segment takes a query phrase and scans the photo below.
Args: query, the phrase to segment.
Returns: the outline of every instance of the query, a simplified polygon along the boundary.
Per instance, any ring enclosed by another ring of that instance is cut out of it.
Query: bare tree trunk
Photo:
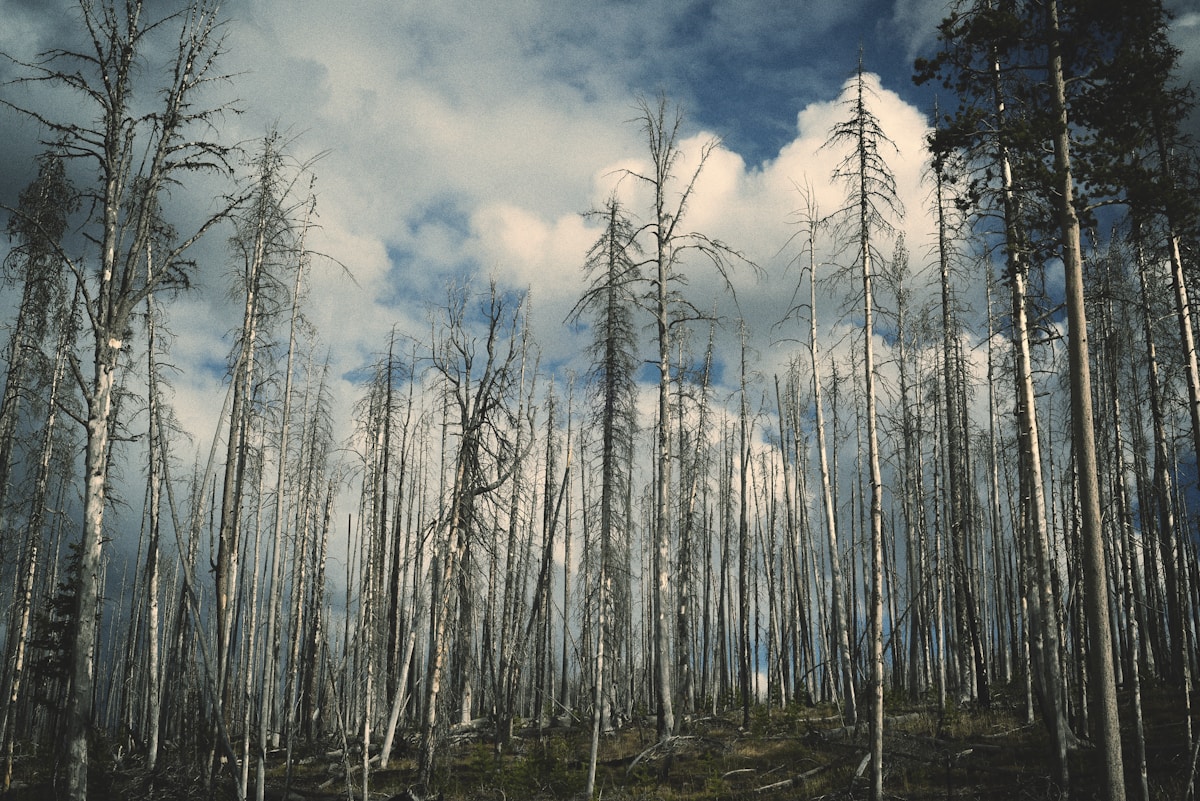
[[[262,554],[263,524],[262,519],[264,490],[266,483],[267,470],[258,470],[253,541],[250,549],[253,555],[250,569],[251,581],[249,602],[244,605],[249,618],[245,627],[247,633],[242,655],[242,743],[240,765],[242,787],[249,787],[253,743],[255,739],[254,722],[256,692],[260,692],[262,684],[266,679],[259,661],[259,633],[258,622],[261,605],[260,596],[262,589]]]
[[[1072,176],[1057,0],[1047,3],[1050,50],[1048,70],[1053,89],[1052,103],[1055,115],[1054,162],[1058,185],[1058,210],[1062,235],[1062,253],[1066,282],[1073,446],[1078,475],[1083,544],[1084,603],[1087,611],[1095,716],[1099,726],[1099,744],[1105,771],[1103,785],[1108,801],[1125,801],[1125,788],[1108,609],[1108,588],[1092,407],[1092,394],[1079,225],[1074,205],[1074,185]]]
[[[1141,301],[1143,333],[1146,341],[1146,381],[1149,398],[1153,443],[1152,489],[1157,516],[1154,522],[1157,536],[1157,548],[1146,548],[1146,552],[1153,556],[1157,549],[1161,551],[1161,574],[1166,585],[1164,601],[1167,612],[1168,637],[1172,643],[1170,659],[1166,661],[1164,674],[1178,677],[1182,672],[1182,651],[1179,646],[1183,628],[1179,593],[1174,589],[1179,585],[1174,555],[1177,538],[1170,461],[1170,450],[1164,418],[1161,384],[1150,302],[1151,294],[1146,258],[1142,251],[1138,229],[1135,225],[1134,234]],[[1158,582],[1147,582],[1151,587]]]
[[[1025,499],[1024,533],[1033,543],[1032,552],[1037,569],[1034,613],[1041,616],[1035,623],[1040,632],[1030,638],[1042,680],[1042,699],[1046,721],[1054,744],[1060,795],[1065,798],[1069,791],[1069,767],[1067,759],[1067,745],[1070,732],[1066,714],[1060,651],[1059,611],[1049,539],[1048,518],[1036,408],[1029,330],[1026,286],[1028,271],[1020,228],[1020,212],[1007,145],[997,141],[997,160],[1001,175],[1008,273],[1012,300],[1012,331],[1017,391],[1017,425],[1021,497]],[[1004,126],[1006,110],[1000,82],[1001,68],[998,56],[992,53],[992,82],[997,128]]]
[[[701,382],[697,426],[693,436],[692,455],[687,464],[681,463],[681,478],[685,477],[686,485],[680,487],[680,539],[678,553],[676,615],[676,637],[679,644],[676,653],[676,667],[682,715],[691,715],[695,710],[695,666],[693,662],[693,643],[694,619],[696,614],[694,597],[693,554],[695,547],[696,509],[698,492],[705,466],[704,454],[708,417],[708,390],[711,370],[715,325],[710,327],[703,378]],[[680,452],[681,460],[685,451],[683,393],[677,395]],[[680,361],[682,366],[683,356],[681,352]]]
[[[943,374],[947,448],[947,487],[950,499],[950,535],[953,549],[956,620],[960,654],[969,645],[973,659],[971,664],[960,655],[960,692],[965,695],[971,686],[969,669],[973,663],[975,673],[974,682],[979,703],[986,708],[989,704],[988,675],[986,659],[980,638],[976,601],[970,579],[967,554],[971,517],[967,496],[968,468],[966,463],[967,445],[965,390],[958,379],[961,374],[953,317],[950,281],[950,249],[948,225],[946,218],[946,164],[939,161],[934,169],[942,317]]]
[[[1141,801],[1150,801],[1147,767],[1142,698],[1142,681],[1140,669],[1141,634],[1138,615],[1135,604],[1135,585],[1133,524],[1126,482],[1125,445],[1121,420],[1121,407],[1116,368],[1118,363],[1116,337],[1110,299],[1105,308],[1104,335],[1109,366],[1112,371],[1108,383],[1108,399],[1112,415],[1113,453],[1112,480],[1115,484],[1114,498],[1117,505],[1116,523],[1119,532],[1118,551],[1120,556],[1119,565],[1129,640],[1126,671],[1127,683],[1131,689],[1135,737],[1135,750],[1139,780],[1139,793]]]
[[[733,456],[728,452],[729,438],[724,432],[727,426],[723,424],[721,474],[719,489],[721,542],[718,561],[720,566],[717,592],[718,600],[716,617],[719,671],[713,698],[714,715],[717,708],[718,698],[724,700],[732,694],[732,684],[730,664],[734,649],[730,648],[731,586],[729,575],[733,559],[730,539],[733,527],[731,517],[733,491],[732,468]]]
[[[190,552],[198,530],[193,530],[187,559],[181,561],[183,576],[180,612],[181,617],[187,612],[192,619],[192,626],[196,632],[202,631],[198,585],[192,568],[194,553]],[[207,638],[195,635],[194,640],[199,646],[203,676],[201,682],[202,692],[208,696],[206,700],[212,709],[216,709],[217,681],[213,656],[210,652]],[[173,530],[178,538],[186,530],[179,517],[169,471],[170,466],[165,440],[160,442],[163,457],[160,465]],[[220,752],[232,768],[238,759],[221,716],[216,716],[216,735]],[[245,798],[245,787],[241,782],[240,773],[233,771],[232,775],[236,798]],[[210,457],[208,467],[200,486],[205,487],[211,482],[214,460]],[[163,427],[161,418],[157,426],[161,433]],[[179,630],[183,637],[183,629],[180,625]]]
[[[889,224],[882,214],[884,210],[896,215],[903,214],[895,190],[895,180],[879,152],[879,144],[892,144],[883,133],[878,120],[867,107],[865,77],[861,53],[857,74],[848,87],[854,94],[851,106],[853,110],[848,120],[833,127],[829,142],[847,141],[852,149],[834,170],[834,176],[846,181],[850,187],[847,214],[851,216],[857,237],[857,256],[861,268],[863,316],[863,366],[867,444],[869,499],[868,511],[870,564],[868,616],[870,620],[868,648],[871,677],[872,713],[870,731],[872,774],[872,798],[877,801],[882,798],[884,664],[883,659],[883,494],[877,421],[874,343],[873,236],[877,229],[888,230]]]
[[[228,695],[233,622],[235,617],[235,598],[239,590],[239,560],[243,487],[247,457],[251,399],[260,319],[259,296],[264,275],[269,221],[276,202],[274,195],[275,155],[269,145],[265,145],[260,159],[254,203],[251,213],[252,235],[245,252],[242,278],[245,295],[238,356],[231,376],[232,404],[230,413],[215,570],[215,611],[217,638],[216,647],[218,690],[216,715],[224,715]]]
[[[103,514],[106,506],[110,427],[116,367],[122,340],[103,331],[97,331],[93,374],[87,406],[87,447],[85,461],[85,480],[84,529],[80,552],[80,584],[78,591],[79,618],[71,651],[71,680],[68,695],[66,752],[68,797],[73,801],[87,801],[88,740],[94,695],[93,671],[103,550]]]
[[[125,182],[133,178],[124,167],[130,158],[138,123],[128,113],[137,73],[135,69],[143,32],[140,0],[129,3],[126,13],[99,13],[88,4],[80,5],[84,21],[91,31],[93,50],[79,55],[63,51],[58,58],[78,57],[82,63],[104,64],[109,70],[101,82],[40,65],[36,69],[41,77],[73,88],[86,83],[85,99],[96,104],[99,121],[94,130],[52,125],[80,155],[95,156],[103,170],[103,185],[98,188],[100,261],[96,285],[89,288],[88,302],[94,342],[91,377],[85,378],[77,364],[73,366],[85,397],[87,444],[85,460],[84,515],[77,597],[79,619],[71,646],[71,677],[67,708],[65,795],[73,801],[87,799],[88,742],[94,696],[94,654],[103,564],[104,525],[117,364],[125,342],[128,318],[156,282],[166,282],[181,253],[226,212],[202,222],[199,230],[168,253],[158,277],[144,283],[135,281],[144,249],[151,239],[159,190],[177,171],[195,168],[197,159],[221,159],[221,148],[202,142],[178,142],[185,121],[207,119],[213,112],[189,108],[192,90],[207,81],[216,20],[212,10],[200,2],[182,15],[184,34],[174,60],[174,81],[162,94],[164,110],[154,118],[163,121],[148,144],[141,182],[136,191]],[[72,268],[82,281],[84,271],[76,265]],[[77,61],[64,68],[75,71]]]
[[[870,602],[870,646],[871,680],[873,701],[871,725],[872,797],[876,801],[882,800],[883,720],[883,667],[883,536],[882,485],[876,415],[873,335],[873,294],[871,276],[871,248],[869,238],[864,227],[861,256],[864,299],[864,388],[867,405],[867,427],[870,480],[870,527],[871,565]]]
[[[669,423],[670,371],[670,324],[668,316],[668,282],[670,256],[667,251],[667,244],[660,233],[656,287],[656,319],[659,362],[655,504],[656,508],[654,557],[653,646],[658,717],[657,727],[660,740],[664,740],[675,732],[672,673],[669,652],[669,630],[666,619],[670,607],[670,486],[671,464]],[[662,230],[664,213],[660,199],[657,204],[660,211],[659,228]],[[659,194],[666,193],[664,185]],[[665,184],[665,180],[655,185]]]
[[[364,545],[363,584],[360,596],[361,624],[360,635],[363,645],[364,672],[363,707],[361,734],[361,783],[362,801],[370,801],[370,754],[374,693],[374,671],[376,660],[373,652],[375,629],[374,610],[377,592],[375,583],[376,571],[374,560],[383,558],[375,547],[384,545],[364,528],[363,535]]]
[[[608,549],[606,544],[602,542],[597,584],[600,595],[597,619],[597,641],[595,661],[595,677],[593,693],[593,709],[592,730],[584,797],[590,801],[594,796],[597,760],[603,714],[605,661],[605,642],[607,634],[609,598],[611,594],[607,565]]]
[[[446,631],[454,585],[455,571],[465,546],[461,529],[466,515],[464,494],[470,491],[465,488],[467,455],[461,453],[456,464],[451,516],[447,523],[447,540],[441,551],[435,587],[440,588],[435,600],[432,621],[429,674],[421,732],[422,744],[418,769],[418,784],[427,786],[432,776],[436,749],[437,704],[441,689],[442,675],[447,655]]]
[[[320,387],[313,393],[311,369],[306,381],[301,413],[302,426],[296,472],[293,524],[294,545],[291,558],[288,647],[286,658],[286,677],[281,694],[281,721],[285,742],[285,786],[290,788],[297,735],[297,722],[299,687],[303,669],[300,665],[299,655],[308,610],[304,601],[308,588],[308,561],[306,557],[311,529],[314,477],[317,468],[315,450],[320,402]],[[360,565],[361,570],[371,569],[369,564]],[[275,557],[282,560],[284,551]],[[319,397],[315,400],[311,399],[313,394]],[[360,587],[360,594],[366,590]]]
[[[26,667],[26,654],[30,636],[35,580],[40,571],[39,550],[45,538],[45,513],[49,505],[47,499],[54,447],[60,390],[66,367],[69,343],[73,335],[71,322],[63,320],[47,400],[47,414],[38,461],[29,519],[27,524],[28,534],[19,570],[20,582],[17,598],[14,632],[9,635],[13,646],[12,662],[0,725],[0,739],[4,747],[4,771],[3,788],[6,793],[11,786],[17,709]]]
[[[256,757],[256,801],[264,801],[266,777],[266,755],[269,745],[271,723],[275,716],[277,690],[276,685],[280,652],[280,622],[283,582],[283,536],[288,458],[299,307],[306,258],[304,245],[314,204],[311,200],[306,208],[306,215],[302,229],[293,287],[287,350],[285,362],[275,483],[275,499],[272,526],[270,594],[267,604],[267,616],[262,663],[263,680],[258,715],[259,730]]]
[[[565,711],[570,709],[569,696],[569,642],[571,638],[569,622],[572,555],[571,547],[572,535],[569,483],[565,483],[562,489],[567,507],[565,516],[563,541],[564,545],[563,570],[561,651],[558,702],[559,709]],[[573,440],[572,420],[574,403],[572,386],[568,394],[568,404],[566,428],[566,459],[569,466],[571,460]]]
[[[1195,453],[1200,460],[1200,364],[1198,360],[1190,300],[1180,250],[1180,240],[1173,214],[1167,214],[1168,229],[1168,252],[1175,309],[1184,359],[1189,417]],[[1187,735],[1187,751],[1191,751],[1193,702],[1192,695],[1190,658],[1188,654],[1188,630],[1183,620],[1182,609],[1173,616],[1171,631],[1172,651],[1172,671],[1181,684],[1183,709]],[[1170,152],[1164,137],[1160,122],[1155,119],[1155,133],[1160,167],[1169,184],[1173,183]],[[1168,594],[1176,594],[1182,582],[1173,589],[1168,587]],[[1178,600],[1173,605],[1169,599],[1167,608],[1182,606]],[[1183,541],[1180,537],[1180,550]]]
[[[749,468],[750,456],[748,408],[746,393],[746,329],[743,321],[741,329],[740,383],[738,457],[739,467],[738,569],[738,655],[740,696],[742,707],[742,729],[749,732],[752,695],[753,672],[755,668],[750,636],[750,571],[751,545],[749,530]]]
[[[432,777],[437,745],[438,700],[448,653],[447,629],[454,592],[461,586],[458,577],[472,531],[478,499],[497,490],[512,478],[513,472],[522,460],[507,442],[493,443],[485,440],[503,416],[511,425],[513,416],[507,406],[511,395],[522,391],[512,375],[517,360],[524,357],[525,341],[519,334],[520,301],[509,319],[507,302],[493,285],[481,304],[487,328],[486,343],[478,343],[470,338],[465,325],[467,292],[452,289],[443,322],[444,340],[433,344],[433,364],[448,403],[457,407],[460,440],[455,458],[448,513],[438,525],[447,531],[435,571],[427,684],[418,768],[418,784],[427,787]],[[474,364],[473,359],[477,347],[487,355],[483,364]],[[490,455],[496,460],[492,466],[484,462]],[[488,467],[494,468],[494,474],[484,473]]]
[[[147,312],[148,389],[149,513],[149,541],[146,554],[147,638],[146,670],[148,679],[147,718],[147,769],[152,771],[156,768],[159,746],[161,698],[159,639],[159,571],[161,488],[161,461],[165,455],[160,448],[160,439],[164,433],[158,430],[159,409],[157,359],[155,337],[155,311],[153,298],[149,295],[146,300]]]
[[[380,770],[387,769],[401,712],[408,701],[408,685],[406,680],[412,665],[412,660],[420,629],[419,623],[425,613],[425,595],[423,591],[425,583],[418,573],[419,565],[414,571],[414,590],[416,597],[407,636],[405,640],[398,671],[398,678],[380,751]]]
[[[525,666],[516,664],[521,656],[515,647],[518,628],[516,609],[523,591],[524,571],[518,569],[521,561],[518,552],[528,554],[528,548],[520,548],[518,533],[521,495],[524,485],[522,463],[515,467],[508,508],[508,521],[504,568],[505,581],[501,607],[500,633],[496,647],[497,677],[495,683],[497,726],[494,748],[498,756],[511,738],[513,718],[515,714],[517,673]],[[521,392],[518,398],[518,407],[516,417],[515,450],[521,460],[526,449],[524,438],[527,427],[531,440],[533,436],[533,416],[526,411],[526,406],[532,406],[532,398]],[[525,386],[526,361],[523,354],[519,370],[519,386]],[[532,527],[526,527],[531,535]]]
[[[834,501],[826,437],[820,364],[817,353],[816,286],[816,229],[819,223],[818,212],[810,189],[806,196],[808,204],[805,221],[809,256],[809,343],[818,458],[821,486],[821,505],[829,550],[830,574],[831,623],[836,644],[836,659],[842,684],[843,718],[846,725],[854,725],[858,719],[854,673],[849,644],[849,627],[847,619],[837,527],[837,513]]]
[[[987,360],[988,406],[988,512],[991,531],[995,542],[999,543],[1002,518],[997,426],[997,410],[995,386],[995,371],[993,343],[994,331],[994,320],[992,308],[993,274],[989,271],[985,280],[988,355]],[[1017,642],[1023,643],[1027,642],[1029,614],[1025,604],[1029,587],[1022,585],[1018,574],[1017,582],[1020,611],[1020,624],[1026,631],[1026,636],[1016,632]],[[1025,679],[1028,713],[1032,716],[1032,673],[1027,646],[1021,646],[1024,652]],[[1014,537],[1018,536],[1014,518],[1010,515],[1008,529]],[[1013,561],[1020,565],[1019,549],[1014,549],[1018,554]]]

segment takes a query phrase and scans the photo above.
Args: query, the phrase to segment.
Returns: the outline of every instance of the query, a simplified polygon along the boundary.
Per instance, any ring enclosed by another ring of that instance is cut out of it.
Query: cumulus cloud
[[[460,0],[432,5],[369,0],[346,7],[315,1],[238,0],[227,5],[227,97],[236,97],[244,113],[224,119],[220,135],[251,145],[275,125],[287,131],[296,161],[315,160],[318,219],[307,244],[324,255],[312,264],[306,313],[321,337],[315,359],[328,355],[336,377],[353,376],[382,351],[392,329],[423,338],[428,304],[439,302],[448,279],[489,280],[531,293],[536,338],[550,364],[580,372],[583,335],[562,325],[583,287],[582,260],[601,230],[597,221],[583,217],[615,190],[644,221],[647,208],[628,172],[643,169],[647,156],[636,100],[663,91],[686,111],[677,176],[687,178],[703,145],[717,138],[688,209],[687,227],[725,242],[762,271],[737,264],[731,276],[740,304],[734,307],[723,278],[700,258],[685,261],[688,298],[699,308],[749,318],[758,369],[766,376],[787,364],[789,350],[775,344],[791,332],[772,328],[785,315],[800,273],[789,265],[798,252],[791,215],[801,202],[795,185],[812,183],[824,214],[840,206],[845,189],[829,182],[838,151],[822,148],[832,125],[847,114],[840,84],[855,60],[861,19],[894,20],[893,29],[867,48],[882,52],[892,33],[916,34],[936,23],[934,3],[909,0],[888,8],[865,1],[815,4],[765,3],[751,14],[741,2],[666,4],[640,2],[596,4],[509,3],[482,11]],[[221,234],[204,245],[202,291],[180,298],[171,308],[175,360],[187,375],[176,379],[176,400],[196,437],[210,437],[220,405],[222,365],[240,312],[222,291],[228,258]],[[904,73],[882,81],[871,75],[872,107],[899,150],[888,158],[909,213],[901,224],[917,262],[930,231],[921,176],[926,118],[896,91],[909,83]],[[25,3],[0,0],[5,17],[33,30],[19,34],[38,43],[54,41],[62,25],[30,14]],[[830,328],[843,324],[841,296],[827,294],[821,313]],[[345,422],[357,388],[344,380],[338,387],[339,418]],[[724,334],[725,361],[735,364],[733,334]],[[19,28],[7,25],[0,41],[10,45]]]
[[[785,318],[800,273],[787,267],[800,248],[792,239],[791,213],[802,203],[796,186],[811,184],[822,214],[831,214],[843,205],[847,188],[831,181],[832,168],[844,154],[844,145],[825,146],[831,129],[851,112],[846,103],[850,95],[844,92],[800,111],[793,140],[760,167],[750,167],[737,153],[719,146],[710,152],[683,221],[683,228],[722,241],[745,258],[731,260],[731,282],[739,297],[735,306],[724,279],[702,256],[686,258],[678,269],[688,276],[687,299],[699,309],[715,308],[730,322],[743,315],[750,323],[753,348],[763,356],[759,370],[782,371],[791,355],[773,344],[783,336],[773,326]],[[599,228],[584,228],[577,215],[539,216],[535,210],[506,205],[485,210],[477,227],[480,249],[508,267],[502,275],[519,286],[528,281],[537,288],[538,302],[557,310],[572,303],[582,289],[582,275],[559,269],[559,264],[581,264],[587,247],[599,234]],[[933,227],[928,214],[928,190],[923,180],[926,159],[922,144],[929,122],[895,93],[883,87],[877,76],[867,75],[871,108],[898,149],[887,157],[908,214],[893,222],[909,241],[915,272],[922,266],[923,245],[931,240]],[[695,171],[699,155],[713,140],[711,133],[699,132],[680,140],[682,155],[675,171],[677,192]],[[646,156],[635,152],[596,171],[595,195],[609,190],[616,176],[647,171]],[[619,185],[624,201],[640,221],[647,218],[649,201],[636,180],[626,178]],[[826,296],[825,323],[836,326],[843,318],[841,298]],[[731,347],[737,325],[729,325],[725,344]],[[836,242],[827,242],[821,259],[829,259]],[[840,255],[841,267],[852,264],[853,253]],[[885,253],[890,257],[891,239],[885,237]]]
[[[683,224],[736,250],[727,281],[699,254],[689,253],[680,266],[691,303],[722,318],[713,401],[736,414],[739,316],[749,325],[750,366],[768,387],[774,374],[784,372],[807,336],[802,318],[782,324],[800,279],[794,212],[802,203],[797,185],[811,185],[823,215],[842,206],[846,189],[830,179],[842,150],[824,147],[831,128],[849,113],[844,85],[864,37],[868,64],[900,64],[899,70],[868,76],[871,108],[898,149],[886,154],[908,214],[895,223],[906,235],[916,271],[923,266],[931,235],[922,143],[929,122],[911,98],[907,66],[942,14],[938,0],[795,3],[782,0],[657,3],[646,0],[581,4],[525,0],[482,8],[462,0],[433,4],[367,0],[338,4],[313,0],[229,0],[225,69],[233,77],[210,97],[236,98],[243,113],[225,117],[218,132],[224,141],[252,144],[274,126],[284,130],[295,162],[313,162],[318,212],[306,244],[317,253],[309,266],[304,312],[315,333],[305,344],[315,368],[327,359],[338,441],[347,440],[366,368],[386,351],[392,332],[426,341],[430,308],[444,301],[446,281],[465,281],[481,289],[493,278],[507,288],[530,292],[532,335],[561,390],[569,374],[584,374],[587,334],[563,323],[584,288],[583,259],[601,232],[600,221],[586,216],[615,191],[640,222],[649,216],[645,187],[630,175],[647,169],[646,139],[637,121],[639,97],[654,101],[660,90],[685,111],[677,179],[689,178],[703,149],[714,142]],[[195,452],[205,458],[220,428],[228,356],[242,309],[226,291],[229,260],[224,231],[209,237],[198,252],[198,289],[169,303],[173,406]],[[25,58],[62,39],[74,16],[66,0],[60,15],[27,0],[0,0],[0,49]],[[823,352],[843,362],[860,341],[851,282],[822,286],[818,302]],[[0,111],[9,150],[0,172],[7,203],[28,179],[37,128]],[[181,188],[173,198],[180,221],[200,216],[220,189],[210,177]],[[853,263],[828,233],[818,254],[822,276]],[[655,414],[654,387],[646,383],[638,397],[643,423]],[[643,356],[653,352],[650,329],[639,328]],[[702,350],[708,325],[696,324],[695,349]],[[0,307],[11,310],[14,294],[5,292]],[[1181,18],[1180,32],[1197,30]],[[886,352],[886,335],[874,340]]]

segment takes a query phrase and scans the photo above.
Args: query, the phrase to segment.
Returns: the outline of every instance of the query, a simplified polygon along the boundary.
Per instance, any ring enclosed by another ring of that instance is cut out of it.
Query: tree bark
[[[816,228],[818,224],[818,212],[809,194],[809,205],[806,219],[809,261],[809,343],[818,458],[821,487],[821,505],[829,552],[830,566],[830,614],[834,637],[838,670],[842,684],[843,719],[846,725],[854,725],[858,719],[853,663],[851,657],[838,534],[836,506],[834,502],[826,436],[820,363],[817,353],[816,282]]]
[[[1073,448],[1078,477],[1082,533],[1084,591],[1089,637],[1089,653],[1094,695],[1092,703],[1098,727],[1098,742],[1104,767],[1103,786],[1108,801],[1125,801],[1124,776],[1109,618],[1108,583],[1100,506],[1100,493],[1093,422],[1092,393],[1079,224],[1074,205],[1074,185],[1071,169],[1068,123],[1058,15],[1058,0],[1049,0],[1047,8],[1050,43],[1048,71],[1053,90],[1054,132],[1054,163],[1058,186],[1058,210],[1066,286]]]

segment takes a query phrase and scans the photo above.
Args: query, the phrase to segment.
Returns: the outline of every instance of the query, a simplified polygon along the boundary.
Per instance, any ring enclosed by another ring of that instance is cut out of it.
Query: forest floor
[[[628,725],[602,738],[596,782],[599,797],[611,801],[717,801],[813,799],[864,799],[870,796],[866,724],[859,730],[843,728],[836,709],[825,706],[761,707],[753,709],[749,730],[741,728],[741,709],[692,718],[666,747],[657,744],[652,719]],[[885,728],[885,796],[898,799],[980,799],[1014,801],[1057,798],[1050,741],[1043,724],[1025,722],[1023,699],[1000,691],[989,709],[937,709],[897,702],[889,706]],[[585,782],[591,728],[578,724],[536,730],[533,726],[520,729],[499,757],[486,730],[452,735],[440,753],[432,797],[452,801],[553,801],[580,798]],[[1150,798],[1184,801],[1195,754],[1186,753],[1186,738],[1178,691],[1150,690],[1144,702]],[[268,773],[267,798],[273,801],[334,801],[361,798],[361,754],[350,753],[348,786],[346,758],[338,751],[322,747],[298,757],[286,796],[282,765]],[[198,782],[183,778],[190,771],[165,769],[150,777],[133,759],[97,766],[89,798],[137,801],[234,797],[231,792],[205,792]],[[370,799],[414,798],[402,795],[416,778],[413,743],[400,742],[387,769],[371,772]],[[1099,798],[1100,765],[1098,751],[1085,745],[1071,752],[1071,799]],[[18,761],[13,790],[0,798],[22,801],[57,797],[35,759]],[[1124,733],[1129,798],[1139,798],[1134,739],[1130,725]],[[1133,720],[1129,697],[1121,696],[1122,723]]]

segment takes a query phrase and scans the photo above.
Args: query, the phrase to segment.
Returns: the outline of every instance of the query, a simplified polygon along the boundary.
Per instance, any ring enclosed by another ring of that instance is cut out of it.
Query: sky
[[[344,437],[363,368],[383,352],[391,329],[421,337],[448,280],[461,277],[482,288],[491,277],[504,287],[529,291],[535,338],[551,371],[581,371],[586,334],[563,323],[584,288],[583,256],[600,231],[583,213],[598,208],[614,190],[637,208],[638,193],[619,175],[646,163],[646,146],[636,119],[639,99],[665,96],[683,110],[684,175],[704,142],[720,140],[702,175],[686,225],[728,243],[761,269],[737,272],[737,307],[704,263],[685,264],[692,303],[749,319],[753,362],[766,381],[792,357],[801,322],[781,326],[798,279],[795,211],[801,205],[796,186],[811,183],[824,214],[839,207],[845,190],[829,181],[838,151],[822,147],[833,124],[845,118],[843,85],[855,70],[860,46],[873,91],[872,108],[898,149],[888,156],[907,214],[898,221],[918,270],[930,262],[929,188],[921,179],[932,94],[911,84],[912,61],[934,45],[936,26],[946,12],[945,0],[731,0],[559,2],[541,0],[406,2],[387,0],[231,0],[225,3],[227,95],[243,111],[225,118],[218,132],[224,141],[252,143],[274,127],[285,132],[296,161],[314,160],[318,226],[309,246],[335,259],[314,262],[307,310],[331,362]],[[211,440],[225,380],[223,365],[240,312],[226,291],[229,258],[220,236],[199,249],[198,289],[172,302],[175,409],[201,449]],[[0,0],[0,51],[25,59],[58,42],[76,18],[68,0]],[[0,131],[7,152],[0,166],[0,202],[10,204],[31,177],[39,132],[32,123],[3,110]],[[1172,0],[1185,72],[1200,77],[1200,7],[1195,0]],[[851,321],[834,293],[820,311],[833,336]],[[198,213],[210,205],[202,186],[173,200]],[[3,64],[0,79],[11,79],[14,67]]]

